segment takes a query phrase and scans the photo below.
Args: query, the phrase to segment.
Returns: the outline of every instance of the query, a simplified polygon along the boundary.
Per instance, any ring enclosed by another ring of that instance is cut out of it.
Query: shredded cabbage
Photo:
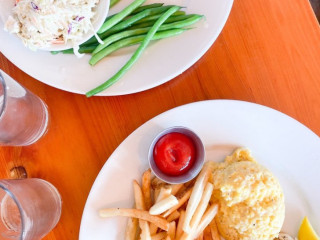
[[[96,13],[96,7],[100,0],[20,0],[13,9],[12,16],[9,17],[5,25],[5,28],[8,32],[17,34],[26,46],[33,50],[49,47],[56,44],[65,44],[70,40],[77,49],[79,43],[82,39],[83,35],[90,31],[94,32],[92,24]]]

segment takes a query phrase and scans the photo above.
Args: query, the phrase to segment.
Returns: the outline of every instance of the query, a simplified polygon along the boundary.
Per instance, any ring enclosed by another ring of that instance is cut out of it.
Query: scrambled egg
[[[278,181],[272,173],[265,168],[259,165],[252,157],[249,151],[245,149],[237,149],[231,156],[227,156],[224,163],[217,164],[213,173],[214,192],[213,197],[220,205],[219,211],[216,217],[216,221],[221,235],[227,240],[272,240],[277,237],[281,229],[285,215],[284,197],[283,192]]]

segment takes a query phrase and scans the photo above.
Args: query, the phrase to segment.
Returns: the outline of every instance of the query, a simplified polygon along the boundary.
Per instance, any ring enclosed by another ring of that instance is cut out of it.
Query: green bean
[[[145,23],[143,22],[155,21],[162,15],[160,14],[156,15],[153,15],[145,17],[144,18],[140,20],[135,22],[136,24]],[[180,16],[185,15],[187,14],[183,11],[178,11],[174,13],[171,17],[176,16]]]
[[[111,8],[119,2],[121,0],[110,0],[110,8]]]
[[[147,9],[125,20],[119,23],[111,28],[107,31],[101,34],[101,38],[105,38],[104,37],[109,35],[120,31],[129,27],[135,23],[136,22],[149,16],[154,16],[152,15],[162,13],[174,6],[162,6],[164,7],[160,7],[149,9]],[[157,19],[162,15],[156,15],[158,16]]]
[[[112,53],[113,52],[121,48],[137,44],[138,43],[142,42],[146,35],[137,35],[139,36],[135,36],[123,39],[112,44],[100,51],[94,55],[92,57],[89,62],[92,66],[96,64],[101,60]],[[157,32],[152,39],[153,40],[157,40],[174,36],[178,35],[182,33],[188,29],[183,29],[179,28],[181,29],[174,29],[163,31]]]
[[[94,51],[91,53],[94,55],[103,49],[107,47],[111,44],[117,41],[127,37],[139,35],[147,33],[150,29],[151,28],[140,28],[142,29],[137,29],[125,31],[118,33],[112,35],[103,40],[104,44],[102,44],[98,45]]]
[[[115,15],[103,24],[101,28],[98,31],[98,33],[101,33],[109,29],[118,23],[127,16],[131,13],[138,7],[143,4],[146,0],[135,0],[134,2],[129,5],[121,11]]]
[[[113,76],[104,83],[97,87],[86,93],[86,96],[89,97],[101,92],[115,83],[128,71],[139,58],[142,54],[144,50],[147,46],[159,28],[165,21],[171,15],[175,12],[179,10],[179,7],[173,7],[168,10],[160,17],[149,31],[138,48],[134,53],[128,62]]]
[[[147,9],[149,9],[163,6],[165,4],[163,3],[153,3],[155,4],[150,4],[141,6],[137,8],[130,14],[133,14],[131,15],[136,14]]]
[[[115,42],[127,37],[132,36],[140,35],[148,32],[151,28],[152,27],[148,27],[144,28],[129,30],[114,34],[110,36],[105,39],[103,39],[104,43],[105,44],[99,44],[96,48],[92,53],[93,55],[97,53],[103,49],[107,47],[114,42]],[[193,24],[200,20],[203,16],[199,15],[195,15],[197,16],[192,16],[191,18],[181,21],[176,22],[174,23],[164,24],[160,26],[159,31],[169,30],[172,29],[181,28],[192,25]]]
[[[180,21],[189,20],[187,19],[192,19],[194,17],[198,18],[198,17],[202,18],[203,16],[204,15],[192,14],[187,14],[189,15],[172,16],[169,17],[165,22],[165,24],[174,23]],[[129,30],[143,28],[152,26],[155,22],[156,21],[149,21],[151,22],[138,23],[134,23],[133,26],[128,29]]]
[[[142,6],[139,7],[132,12],[129,16],[129,17],[140,12],[144,10],[153,8],[160,7],[164,5],[164,3],[153,3],[155,4],[150,4]],[[105,22],[109,20],[109,19],[115,15],[117,14],[113,14],[109,16],[105,19],[104,23]],[[119,1],[121,0],[116,0]],[[111,1],[110,4],[111,6]]]
[[[103,21],[106,22],[107,21],[115,15],[114,13],[113,15],[107,16],[105,20]]]
[[[120,22],[108,30],[100,34],[98,34],[101,39],[103,39],[113,34],[129,27],[135,23],[136,22],[150,15],[153,16],[151,15],[162,13],[172,7],[172,5],[168,5],[170,6],[165,6],[147,9],[142,11],[139,13],[127,19]],[[89,45],[95,43],[97,43],[97,40],[94,36],[87,41],[80,46],[82,46]]]

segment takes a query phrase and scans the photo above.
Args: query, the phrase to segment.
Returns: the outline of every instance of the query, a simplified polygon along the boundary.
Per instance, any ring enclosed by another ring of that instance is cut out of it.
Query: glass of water
[[[38,97],[23,87],[0,69],[0,145],[18,146],[29,145],[37,141],[46,131],[48,123],[48,111],[44,102]]]
[[[0,239],[7,240],[38,240],[42,238],[54,228],[60,219],[62,202],[60,195],[55,187],[48,182],[41,179],[33,178],[28,178],[26,179],[20,179],[0,180]]]

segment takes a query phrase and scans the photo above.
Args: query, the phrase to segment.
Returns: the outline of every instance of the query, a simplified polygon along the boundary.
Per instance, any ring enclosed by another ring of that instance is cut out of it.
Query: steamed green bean
[[[148,16],[153,16],[151,15],[162,13],[169,9],[173,5],[168,5],[170,6],[162,6],[153,8],[149,8],[142,11],[133,16],[129,17],[129,18],[122,21],[103,33],[98,34],[101,39],[103,39],[109,36],[114,33],[116,33],[120,31],[130,27],[131,26],[136,22]],[[95,43],[99,43],[95,37],[91,37],[88,41],[81,45],[82,46],[91,44]]]
[[[139,7],[134,10],[131,14],[136,14],[147,9],[149,9],[163,6],[165,4],[163,3],[154,3],[152,4],[144,5]]]
[[[134,2],[129,5],[121,11],[120,12],[116,14],[102,25],[102,26],[98,31],[98,33],[101,33],[106,31],[118,23],[122,20],[127,16],[133,12],[136,8],[143,4],[146,0],[135,0]]]
[[[162,15],[160,14],[156,14],[158,15],[153,15],[147,16],[142,19],[135,22],[135,24],[138,24],[151,21],[155,21]],[[174,13],[171,17],[176,16],[180,16],[185,15],[187,14],[183,11],[178,11]]]
[[[172,15],[175,12],[179,10],[179,9],[180,8],[175,6],[166,11],[156,22],[146,35],[139,47],[134,53],[128,62],[113,76],[104,83],[86,93],[86,96],[89,97],[101,92],[115,83],[128,71],[139,58],[142,54],[144,50],[152,39],[158,30],[160,26],[164,23],[166,19]]]
[[[107,47],[114,42],[127,37],[139,35],[146,33],[151,29],[151,27],[148,27],[144,28],[129,30],[114,34],[110,36],[105,39],[103,39],[104,43],[105,44],[99,44],[96,48],[92,53],[93,55],[97,53],[103,49]],[[203,17],[200,15],[195,15],[197,16],[192,16],[191,18],[181,21],[179,21],[174,23],[164,24],[160,26],[159,31],[181,28],[189,26],[195,23],[201,19]]]
[[[146,35],[138,35],[136,36],[135,36],[123,39],[112,44],[100,51],[91,57],[90,62],[89,60],[90,65],[94,65],[107,56],[113,52],[121,48],[137,44],[138,43],[142,42]],[[152,40],[157,40],[174,36],[178,35],[187,30],[185,29],[171,29],[173,30],[169,30],[158,32],[153,36]]]
[[[194,17],[203,17],[203,15],[193,14],[187,14],[189,15],[172,16],[169,17],[165,22],[165,24],[174,23],[180,21],[189,20],[187,19],[192,19]],[[150,27],[156,22],[154,21],[147,21],[149,22],[139,23],[134,23],[133,26],[128,29],[128,30],[141,28]]]

